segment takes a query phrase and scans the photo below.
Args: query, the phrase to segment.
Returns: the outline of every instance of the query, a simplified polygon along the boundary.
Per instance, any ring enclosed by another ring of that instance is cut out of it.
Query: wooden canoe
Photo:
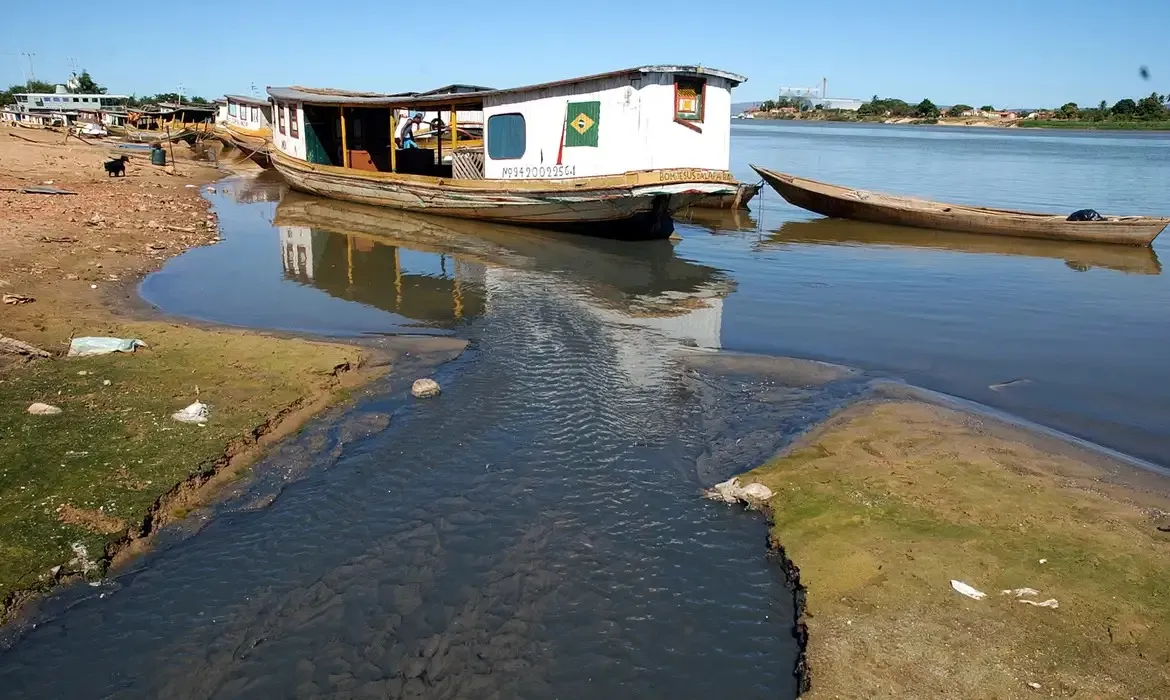
[[[285,155],[275,148],[270,155],[276,169],[294,189],[341,200],[440,215],[571,231],[606,237],[634,239],[667,238],[673,231],[671,215],[708,195],[731,192],[737,184],[729,172],[686,169],[635,172],[622,175],[547,180],[470,180],[367,171],[312,163]]]
[[[1103,221],[1068,221],[1065,215],[1033,213],[958,205],[851,189],[773,171],[753,165],[754,169],[786,200],[793,205],[830,217],[921,228],[1032,238],[1148,246],[1170,222],[1170,218],[1144,217],[1140,216],[1110,217]]]
[[[749,184],[740,182],[736,192],[709,196],[702,199],[695,207],[729,210],[748,210],[748,204],[760,191],[763,183]]]

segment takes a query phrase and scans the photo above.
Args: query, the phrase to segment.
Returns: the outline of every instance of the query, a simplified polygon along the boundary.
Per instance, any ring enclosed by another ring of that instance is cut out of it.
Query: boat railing
[[[452,176],[456,179],[483,179],[485,162],[483,148],[465,147],[456,149],[452,154]]]

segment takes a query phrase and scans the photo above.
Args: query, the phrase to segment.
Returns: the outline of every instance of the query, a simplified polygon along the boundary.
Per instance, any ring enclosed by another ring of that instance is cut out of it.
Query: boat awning
[[[298,87],[267,87],[267,93],[277,100],[346,106],[391,107],[455,106],[481,109],[483,98],[526,92],[624,76],[633,76],[640,74],[665,73],[723,78],[731,82],[733,87],[747,80],[744,76],[716,69],[695,65],[650,65],[551,82],[505,89],[468,91],[439,92],[456,88],[477,87],[456,85],[424,93],[410,92],[387,94]]]

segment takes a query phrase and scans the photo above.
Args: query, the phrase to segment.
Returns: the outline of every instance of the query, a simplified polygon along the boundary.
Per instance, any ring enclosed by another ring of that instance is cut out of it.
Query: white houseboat
[[[225,95],[222,102],[217,101],[216,127],[222,139],[228,141],[242,151],[249,157],[264,165],[268,162],[268,153],[272,136],[272,106],[267,100],[239,95]]]
[[[291,87],[268,88],[276,113],[271,152],[274,166],[294,188],[327,197],[443,215],[572,230],[617,237],[666,237],[672,230],[671,214],[710,195],[735,194],[738,184],[729,171],[731,89],[746,78],[706,67],[669,65],[642,67],[532,86],[500,90],[389,95]],[[434,147],[404,148],[394,142],[400,131],[400,110],[447,114],[443,130],[449,137],[435,141]],[[483,113],[483,144],[459,142],[458,116],[469,111]]]

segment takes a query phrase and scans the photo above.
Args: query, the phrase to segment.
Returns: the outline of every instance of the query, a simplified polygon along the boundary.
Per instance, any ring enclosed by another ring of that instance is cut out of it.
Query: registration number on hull
[[[515,166],[502,168],[500,177],[504,179],[530,179],[574,177],[576,173],[576,165],[551,165],[549,166]]]

